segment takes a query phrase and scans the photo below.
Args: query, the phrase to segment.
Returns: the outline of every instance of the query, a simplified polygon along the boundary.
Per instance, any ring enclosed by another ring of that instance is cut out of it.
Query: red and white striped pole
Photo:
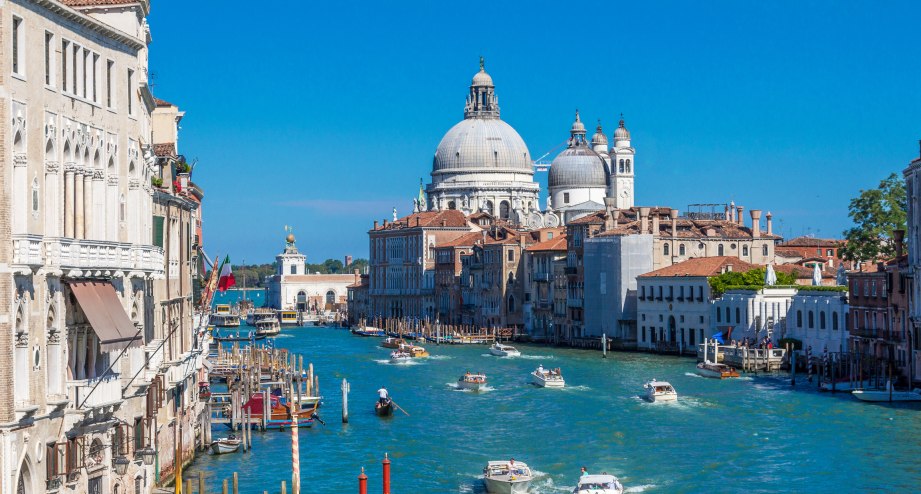
[[[292,494],[300,494],[300,477],[299,454],[298,420],[297,414],[292,412],[292,422],[291,426],[292,436]]]

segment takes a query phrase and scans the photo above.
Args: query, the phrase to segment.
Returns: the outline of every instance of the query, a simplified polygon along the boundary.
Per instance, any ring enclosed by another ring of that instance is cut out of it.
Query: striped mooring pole
[[[300,494],[300,477],[299,454],[298,420],[297,414],[292,412],[292,426],[291,424],[292,437],[292,494]]]

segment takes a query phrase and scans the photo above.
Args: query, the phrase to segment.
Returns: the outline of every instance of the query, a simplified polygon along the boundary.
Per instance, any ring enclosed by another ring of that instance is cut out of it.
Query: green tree
[[[874,189],[861,190],[859,195],[850,201],[848,214],[856,226],[842,232],[847,241],[843,251],[843,258],[853,261],[871,261],[892,257],[896,250],[891,238],[893,230],[906,229],[907,217],[907,199],[904,181],[894,172]]]
[[[757,268],[744,272],[739,272],[733,271],[722,273],[718,276],[710,277],[708,281],[710,285],[713,297],[720,297],[726,290],[736,288],[759,289],[764,287],[766,268]],[[776,285],[785,286],[796,285],[796,279],[794,275],[775,271],[777,279]]]

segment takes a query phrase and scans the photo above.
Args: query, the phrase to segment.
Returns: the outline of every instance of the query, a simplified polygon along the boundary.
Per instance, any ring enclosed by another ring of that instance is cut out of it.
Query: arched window
[[[669,254],[669,245],[670,244],[666,243],[664,244],[663,245],[663,255],[668,256]]]
[[[119,200],[120,204],[119,211],[119,218],[121,222],[125,222],[127,214],[126,203],[126,199],[124,194],[121,194]]]
[[[735,310],[735,316],[736,324],[740,324],[741,322],[741,313],[740,308],[737,307]]]
[[[620,173],[624,173],[625,171],[625,160],[621,159],[619,162],[619,171]]]
[[[814,329],[814,313],[811,309],[808,313],[808,328],[812,329],[813,327]]]
[[[336,295],[334,291],[329,289],[326,293],[325,300],[326,298],[326,304],[331,305],[335,304],[336,300]]]
[[[762,255],[766,257],[768,256],[768,244],[767,246],[766,244],[762,246]]]
[[[456,209],[456,202],[452,200],[448,202],[448,209],[452,210]]]
[[[719,244],[718,247],[718,256],[724,256],[724,248],[723,244]]]
[[[731,308],[727,307],[725,309],[725,322],[727,323],[731,322],[730,315],[730,309]]]
[[[749,248],[747,245],[743,245],[742,248],[742,255],[744,256],[748,256],[749,254]]]
[[[802,327],[803,325],[802,315],[802,311],[798,309],[796,315],[797,327]]]
[[[492,201],[488,200],[487,200],[485,204],[485,212],[489,213],[490,215],[494,215],[494,205]]]
[[[836,312],[832,313],[832,330],[838,330],[838,324],[839,326],[838,319],[838,315]]]
[[[686,249],[684,244],[679,244],[679,255],[682,256],[686,255]]]
[[[512,314],[515,310],[515,301],[514,296],[509,296],[508,301],[508,312]]]
[[[503,219],[508,219],[510,216],[510,205],[508,201],[501,201],[500,204],[500,217]]]
[[[819,329],[826,329],[826,315],[824,311],[820,312],[819,313]]]
[[[631,161],[632,160],[628,159],[626,161],[626,173],[630,173],[631,171]]]
[[[39,184],[37,178],[34,178],[32,184],[32,204],[31,208],[33,213],[37,215],[39,211]]]

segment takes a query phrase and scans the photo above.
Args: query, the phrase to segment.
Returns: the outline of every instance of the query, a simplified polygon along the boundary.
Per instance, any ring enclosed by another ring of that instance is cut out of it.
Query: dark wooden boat
[[[381,404],[379,399],[375,406],[375,411],[378,416],[393,416],[393,403],[391,399],[387,399],[386,404]]]
[[[242,334],[238,333],[235,335],[229,335],[225,336],[212,334],[212,336],[215,341],[222,342],[249,342],[263,340],[266,338],[266,335],[262,334],[261,335],[254,332],[250,332]]]

